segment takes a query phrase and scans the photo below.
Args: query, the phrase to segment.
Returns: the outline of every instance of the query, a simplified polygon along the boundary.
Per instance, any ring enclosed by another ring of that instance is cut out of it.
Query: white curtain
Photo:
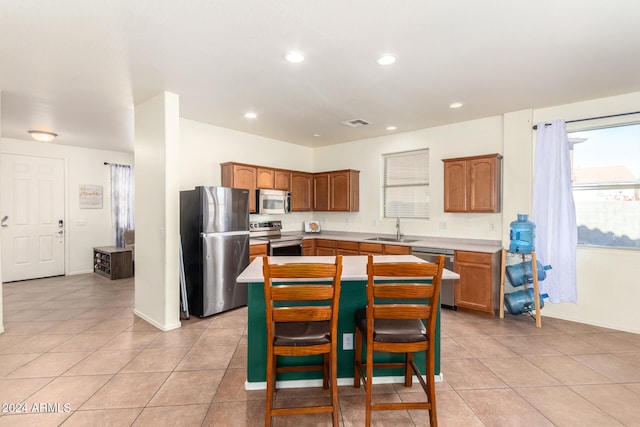
[[[554,120],[550,126],[543,123],[538,124],[535,157],[532,220],[536,225],[535,244],[537,258],[545,265],[552,265],[552,270],[547,271],[546,279],[540,282],[541,293],[548,293],[550,302],[577,302],[576,267],[577,230],[575,208],[572,191],[569,146],[564,120]]]
[[[110,164],[111,199],[112,219],[114,241],[114,245],[118,247],[124,247],[124,231],[130,229],[134,229],[134,184],[133,167],[128,165]]]

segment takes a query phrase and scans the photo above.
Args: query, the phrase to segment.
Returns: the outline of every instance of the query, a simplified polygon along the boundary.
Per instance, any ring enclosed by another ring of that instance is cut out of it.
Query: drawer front
[[[344,241],[337,241],[337,247],[338,249],[342,249],[353,250],[358,251],[358,242]]]
[[[267,245],[265,244],[259,244],[257,245],[250,245],[249,250],[250,257],[251,256],[266,255],[267,253]]]
[[[480,264],[485,264],[490,265],[492,261],[492,254],[488,253],[471,252],[459,251],[455,251],[455,262],[466,262]]]
[[[359,243],[359,249],[361,254],[366,254],[370,253],[381,254],[383,253],[383,246],[382,244],[374,243]]]
[[[411,247],[407,246],[397,245],[385,245],[384,252],[385,254],[396,255],[411,255],[412,251]]]
[[[316,247],[331,248],[335,248],[336,246],[336,242],[332,240],[318,239],[316,241]]]

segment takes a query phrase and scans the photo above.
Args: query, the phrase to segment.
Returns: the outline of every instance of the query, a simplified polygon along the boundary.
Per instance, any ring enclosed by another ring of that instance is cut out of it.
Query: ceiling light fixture
[[[390,54],[386,54],[384,55],[379,57],[377,61],[379,65],[388,65],[392,64],[397,61],[396,60],[396,56]]]
[[[299,63],[304,61],[304,56],[301,52],[295,51],[291,51],[286,54],[285,57],[286,60],[292,63]]]
[[[311,135],[314,137],[319,137],[322,135],[318,133],[315,133]]]
[[[452,109],[455,109],[459,108],[463,106],[463,103],[459,102],[455,102],[453,103],[452,103],[448,106]]]
[[[387,129],[385,130],[392,131],[397,129],[397,127],[395,126],[389,126],[385,128]]]
[[[253,119],[257,118],[257,114],[253,112],[249,112],[245,113],[244,117],[249,119]]]
[[[56,138],[58,134],[51,132],[35,130],[29,130],[28,133],[36,140],[40,142],[49,142]]]

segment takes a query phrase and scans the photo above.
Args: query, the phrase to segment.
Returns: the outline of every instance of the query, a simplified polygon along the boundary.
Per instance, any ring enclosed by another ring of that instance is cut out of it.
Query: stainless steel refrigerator
[[[237,276],[249,265],[249,190],[220,187],[206,187],[200,186],[193,190],[181,191],[180,198],[180,227],[188,305],[190,314],[205,317],[247,304],[247,286],[236,282]]]

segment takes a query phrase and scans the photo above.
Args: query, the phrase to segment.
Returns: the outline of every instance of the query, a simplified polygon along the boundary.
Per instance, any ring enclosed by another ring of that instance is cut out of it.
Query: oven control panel
[[[252,237],[278,237],[281,235],[282,223],[281,221],[250,221],[249,228],[251,238]]]
[[[249,228],[250,232],[273,231],[281,231],[282,227],[282,221],[250,221]]]

